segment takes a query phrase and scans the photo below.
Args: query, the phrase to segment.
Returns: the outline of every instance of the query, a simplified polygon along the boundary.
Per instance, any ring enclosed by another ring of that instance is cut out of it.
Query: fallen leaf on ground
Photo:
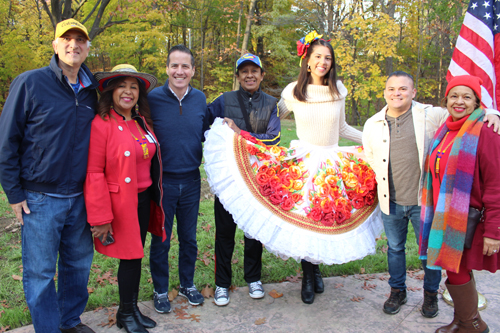
[[[258,319],[254,322],[256,326],[257,325],[261,325],[265,323],[266,323],[266,318],[264,317],[265,318],[260,318]]]
[[[92,287],[87,287],[88,293],[91,294],[93,293],[95,289]]]
[[[416,287],[408,287],[407,290],[414,292],[422,290],[422,288]]]
[[[101,307],[96,308],[93,312],[97,312],[103,309],[102,305]]]
[[[104,314],[108,315],[108,320],[107,322],[103,322],[97,325],[103,327],[107,326],[109,328],[116,324],[116,317],[117,309],[110,308],[106,308],[107,312]]]
[[[380,249],[381,252],[383,253],[387,253],[388,249],[388,246],[387,245],[383,245]]]
[[[0,306],[4,307],[5,308],[9,308],[9,305],[8,305],[6,300],[1,300],[0,302]]]
[[[279,298],[283,296],[283,293],[281,293],[277,292],[274,288],[272,291],[268,293],[271,297],[277,299],[275,298]]]
[[[174,300],[177,296],[178,295],[178,291],[177,289],[173,289],[169,292],[168,293],[168,297],[170,302]]]
[[[360,296],[356,296],[350,299],[350,300],[354,302],[359,302],[365,298]]]
[[[209,298],[214,297],[214,290],[211,286],[210,288],[208,285],[202,289],[201,293],[204,298]]]
[[[202,229],[206,231],[207,232],[209,232],[212,227],[210,224],[205,225],[207,226],[202,226]]]
[[[365,268],[361,267],[360,269],[360,273],[363,274],[365,274]]]
[[[234,258],[232,261],[232,264],[237,264],[239,262],[238,258]]]
[[[376,288],[376,285],[374,284],[367,284],[367,281],[365,281],[363,287],[361,288],[365,290],[369,290],[369,291]]]
[[[343,287],[345,286],[341,283],[336,283],[334,287],[336,289]]]
[[[175,312],[176,319],[184,320],[189,319],[192,317],[190,316],[189,316],[187,312],[183,311],[177,311],[179,312]]]
[[[3,310],[1,310],[0,313],[0,319],[2,315],[2,314],[6,312]]]
[[[10,326],[5,326],[7,327],[1,326],[0,329],[0,333],[3,333],[10,329]]]
[[[147,279],[147,282],[150,284],[154,283],[153,282],[152,277],[151,277]]]
[[[12,278],[17,281],[22,281],[22,277],[18,275],[12,275]]]
[[[232,284],[229,288],[229,291],[234,292],[239,289],[239,288],[233,285]]]
[[[177,300],[177,303],[180,304],[184,304],[188,302],[189,301],[185,298],[179,298],[181,299]]]
[[[297,283],[301,280],[298,280],[302,277],[300,273],[301,272],[297,272],[297,274],[296,275],[292,275],[285,278],[285,280],[293,283]]]
[[[200,315],[192,314],[190,316],[191,321],[201,322],[200,321]]]
[[[381,276],[380,275],[379,280],[384,281],[390,280],[388,279],[391,277],[387,276]]]

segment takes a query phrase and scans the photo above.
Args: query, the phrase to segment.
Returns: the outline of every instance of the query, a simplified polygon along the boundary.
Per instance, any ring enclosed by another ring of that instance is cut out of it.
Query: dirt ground
[[[0,218],[0,233],[9,232],[15,232],[19,231],[21,226],[19,222],[18,222],[16,218]]]

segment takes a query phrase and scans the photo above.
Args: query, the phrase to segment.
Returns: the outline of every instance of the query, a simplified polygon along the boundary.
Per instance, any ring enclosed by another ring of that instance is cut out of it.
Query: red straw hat
[[[466,86],[470,88],[476,93],[479,98],[480,101],[481,99],[481,85],[483,82],[481,78],[475,76],[469,75],[463,75],[461,76],[457,76],[450,80],[446,89],[445,97],[446,95],[447,97],[449,92],[453,87],[460,86]]]

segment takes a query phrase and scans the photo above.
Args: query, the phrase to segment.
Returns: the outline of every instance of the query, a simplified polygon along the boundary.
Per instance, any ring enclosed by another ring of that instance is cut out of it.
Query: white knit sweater
[[[347,94],[347,90],[341,81],[337,81],[337,85],[340,95],[336,100],[331,94],[328,86],[312,85],[307,85],[307,102],[301,102],[295,99],[293,95],[293,90],[297,82],[290,83],[283,91],[278,106],[279,106],[280,118],[284,118],[287,114],[293,111],[295,115],[297,136],[302,141],[319,146],[329,146],[338,144],[339,140],[339,136],[361,144],[362,140],[362,133],[346,123],[345,118],[345,98]]]

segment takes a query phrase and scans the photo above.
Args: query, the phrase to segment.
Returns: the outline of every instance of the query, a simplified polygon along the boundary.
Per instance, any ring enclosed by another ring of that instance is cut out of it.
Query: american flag
[[[472,0],[469,4],[450,64],[447,75],[447,80],[459,75],[474,75],[479,77],[483,80],[482,91],[482,103],[485,107],[497,109],[498,104],[500,97],[500,82],[496,81],[500,78],[500,0]]]

